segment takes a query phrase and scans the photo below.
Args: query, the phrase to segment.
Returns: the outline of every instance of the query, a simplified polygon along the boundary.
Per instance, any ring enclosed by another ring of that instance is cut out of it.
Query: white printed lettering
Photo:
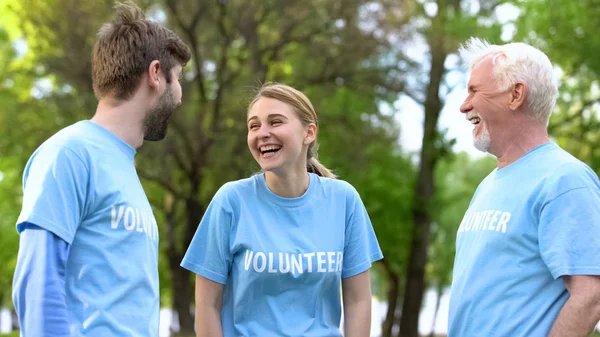
[[[122,206],[119,207],[119,211],[117,215],[116,207],[117,208],[115,205],[113,205],[111,211],[111,227],[112,229],[116,229],[123,216],[124,212],[124,207]]]
[[[324,252],[319,252],[317,253],[318,267],[318,272],[326,272],[326,270],[323,266],[326,262],[325,257],[326,253]]]
[[[475,217],[470,217],[470,219],[466,222],[465,231],[470,231],[473,225],[473,221]]]
[[[140,211],[137,207],[135,210],[136,216],[136,225],[137,223],[136,230],[139,232],[143,232],[144,230],[142,226],[144,224],[141,222],[140,215]]]
[[[121,224],[121,222],[125,230],[144,234],[156,241],[158,240],[158,227],[154,218],[151,212],[149,213],[145,212],[141,209],[123,205],[113,205],[111,208],[111,229],[117,230]]]
[[[133,208],[129,207],[128,206],[125,212],[124,221],[125,230],[126,229],[129,231],[133,230],[135,226],[135,217]]]
[[[286,273],[290,272],[290,258],[289,253],[285,253],[285,262],[284,264],[283,257],[283,253],[280,252],[279,255],[279,272],[282,273]]]
[[[494,226],[497,222],[498,220],[498,216],[502,213],[504,212],[500,211],[495,211],[493,214],[493,215],[490,222],[490,228]]]
[[[270,273],[275,273],[278,271],[274,268],[273,267],[274,261],[273,257],[273,253],[271,252],[270,252],[268,254],[268,266],[269,264],[268,271]]]
[[[342,270],[343,252],[337,252],[336,270],[334,271],[338,272],[342,271]]]
[[[245,258],[245,262],[244,267],[245,265],[245,270],[249,270],[250,264],[251,266],[252,259],[254,252],[250,250],[246,250]]]
[[[491,230],[495,229],[492,226],[491,228],[491,224],[489,224],[490,216],[493,211],[493,210],[491,211],[487,211],[483,213],[485,214],[484,227],[485,227]]]
[[[255,255],[254,260],[254,270],[258,272],[262,272],[265,270],[267,263],[265,254],[261,252],[257,252]],[[258,267],[258,259],[261,258],[262,258],[262,262],[261,267]]]
[[[338,272],[342,271],[343,265],[343,252],[325,252],[297,253],[298,254],[279,252],[254,252],[251,250],[246,250],[244,256],[243,269],[247,271],[252,270],[259,273],[265,272],[270,273],[282,273],[280,274],[290,273],[297,275],[302,274],[306,272],[310,273],[315,272],[321,273],[330,272]],[[313,260],[315,264],[315,268],[313,270]]]
[[[303,254],[305,255],[303,256],[307,258],[308,270],[309,273],[312,272],[312,257],[316,256],[314,252],[312,253]]]
[[[303,273],[303,263],[302,254],[298,254],[296,255],[292,255],[292,273],[294,274],[298,273],[299,274]],[[297,255],[297,260],[296,258]]]
[[[334,259],[336,252],[329,252],[327,253],[328,259],[328,272],[334,272],[334,270],[333,266],[335,261]]]
[[[464,232],[486,230],[506,233],[508,224],[511,217],[511,213],[498,210],[484,210],[486,211],[472,212],[467,212],[463,219],[459,228],[458,233]]]
[[[498,223],[497,231],[501,229],[499,228],[502,228],[502,233],[506,233],[507,228],[507,224],[511,217],[511,214],[507,212],[503,212]]]

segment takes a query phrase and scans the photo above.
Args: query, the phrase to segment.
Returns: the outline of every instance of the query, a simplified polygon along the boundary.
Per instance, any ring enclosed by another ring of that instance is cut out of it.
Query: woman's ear
[[[306,128],[304,143],[305,144],[307,145],[312,143],[315,141],[317,134],[317,127],[315,123],[310,123]]]

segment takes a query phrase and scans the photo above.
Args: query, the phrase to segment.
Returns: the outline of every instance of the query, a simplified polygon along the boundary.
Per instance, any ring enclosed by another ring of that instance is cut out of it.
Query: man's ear
[[[514,111],[518,109],[525,104],[527,99],[528,93],[528,88],[526,84],[521,82],[517,82],[510,91],[511,95],[511,99],[509,103],[509,108]]]
[[[160,61],[156,60],[155,60],[150,63],[150,64],[148,68],[148,75],[149,83],[148,83],[151,88],[155,90],[158,90],[160,86],[160,76],[161,70]]]

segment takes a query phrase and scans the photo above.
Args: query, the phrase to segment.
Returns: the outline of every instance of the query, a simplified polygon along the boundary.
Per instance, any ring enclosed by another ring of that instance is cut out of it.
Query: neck
[[[118,102],[109,98],[100,100],[95,114],[91,121],[95,122],[113,133],[131,146],[136,149],[143,145],[144,136],[142,127],[145,114],[141,106],[132,100],[123,102]]]
[[[278,172],[277,173],[270,171],[265,172],[265,177],[267,185],[272,192],[279,196],[287,198],[296,198],[302,196],[308,188],[310,183],[309,176],[305,168],[304,170],[291,172],[283,174]]]
[[[489,152],[498,158],[498,168],[501,169],[511,164],[535,148],[550,141],[548,135],[546,126],[534,121],[529,120],[518,124],[512,128],[511,127],[512,132],[506,133],[505,138],[506,140],[500,151]]]

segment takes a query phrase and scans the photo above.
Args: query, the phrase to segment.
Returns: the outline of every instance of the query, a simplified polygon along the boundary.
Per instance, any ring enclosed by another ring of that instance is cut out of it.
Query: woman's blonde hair
[[[262,97],[271,98],[290,105],[297,114],[303,125],[308,126],[311,122],[318,126],[318,121],[316,112],[310,100],[301,92],[287,85],[276,83],[265,83],[260,89],[252,101],[249,105],[248,112],[256,102]],[[307,168],[308,172],[314,173],[320,176],[330,178],[336,178],[336,175],[322,164],[318,161],[318,142],[316,138],[315,141],[309,145],[307,153]]]

